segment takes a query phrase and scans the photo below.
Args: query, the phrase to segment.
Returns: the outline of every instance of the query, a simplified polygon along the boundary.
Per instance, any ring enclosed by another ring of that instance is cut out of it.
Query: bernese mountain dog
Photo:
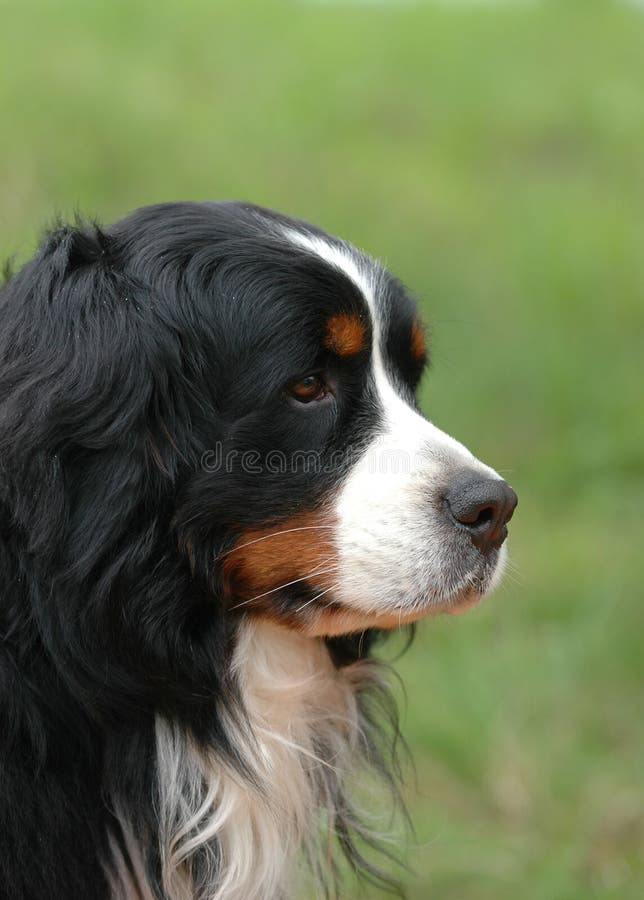
[[[506,527],[517,499],[498,474],[422,416],[414,396],[427,360],[425,333],[410,293],[378,261],[310,224],[250,204],[186,202],[143,207],[108,228],[82,221],[52,229],[31,260],[4,280],[0,305],[0,897],[14,900],[274,900],[293,895],[308,864],[307,895],[338,896],[343,868],[386,882],[391,872],[370,851],[381,843],[382,786],[397,791],[396,724],[385,669],[371,654],[377,637],[430,614],[465,610],[497,582],[504,564]],[[376,800],[376,812],[364,812],[365,797]]]

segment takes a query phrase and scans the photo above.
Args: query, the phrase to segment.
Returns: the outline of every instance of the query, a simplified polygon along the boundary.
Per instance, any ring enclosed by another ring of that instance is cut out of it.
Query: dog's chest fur
[[[230,740],[246,767],[246,776],[215,755],[199,751],[187,735],[163,719],[157,719],[157,751],[160,841],[163,889],[170,900],[260,900],[287,896],[300,849],[318,875],[328,866],[338,817],[350,815],[347,783],[363,737],[358,695],[377,674],[373,663],[363,662],[336,669],[324,641],[302,636],[267,622],[247,622],[240,630],[232,666],[240,688],[245,717],[227,721]],[[155,896],[139,876],[130,874],[137,867],[130,863],[127,874],[123,865],[112,865],[114,896],[132,896],[132,877],[142,898]]]

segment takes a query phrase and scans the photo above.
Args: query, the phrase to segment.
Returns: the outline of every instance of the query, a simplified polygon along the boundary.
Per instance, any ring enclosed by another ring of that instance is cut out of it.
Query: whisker
[[[522,587],[524,583],[523,579],[519,573],[510,569],[504,573],[504,579],[506,583],[512,584],[518,587]]]
[[[327,525],[315,525],[311,526],[303,526],[274,532],[252,540],[232,548],[222,554],[217,556],[216,559],[222,559],[231,553],[239,550],[251,545],[280,535],[307,530],[329,529],[333,530],[335,526]]]
[[[518,586],[522,586],[524,582],[523,572],[517,564],[511,559],[506,559],[504,574],[504,579]]]
[[[333,590],[339,586],[339,582],[337,582],[326,589],[303,604],[294,611],[299,612],[306,607],[330,591]]]
[[[337,566],[327,569],[316,569],[301,577],[280,585],[241,602],[229,608],[229,611],[231,611],[283,589],[284,588],[300,582],[305,581],[309,578],[315,575],[319,575],[328,574],[337,571]],[[319,565],[324,565],[332,560],[332,556],[329,559]]]

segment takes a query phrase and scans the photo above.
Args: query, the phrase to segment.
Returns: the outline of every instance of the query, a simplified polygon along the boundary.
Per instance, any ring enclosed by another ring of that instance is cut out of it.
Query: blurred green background
[[[108,221],[141,204],[168,199],[244,198],[313,220],[382,258],[418,294],[433,330],[433,370],[422,386],[423,407],[434,420],[509,478],[521,500],[511,531],[512,570],[497,594],[464,617],[428,620],[399,666],[409,691],[404,726],[418,769],[408,795],[417,835],[407,854],[415,875],[404,876],[410,897],[446,900],[542,900],[644,897],[644,524],[644,7],[615,0],[473,3],[172,2],[0,0],[0,254],[24,259],[52,214],[82,211]],[[381,896],[349,887],[346,896]]]

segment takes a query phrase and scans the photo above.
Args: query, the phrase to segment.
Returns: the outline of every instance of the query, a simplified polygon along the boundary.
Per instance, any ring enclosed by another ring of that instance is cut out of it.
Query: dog
[[[372,654],[378,637],[434,613],[466,610],[499,581],[505,563],[507,527],[517,496],[499,475],[421,415],[414,395],[428,360],[425,333],[410,293],[379,262],[314,226],[247,203],[166,203],[139,209],[108,228],[82,221],[52,228],[31,260],[6,278],[0,297],[0,896],[19,900],[269,900],[292,896],[301,861],[307,862],[321,896],[339,895],[339,858],[367,878],[385,881],[393,877],[365,846],[378,847],[377,824],[356,806],[355,787],[374,779],[397,794],[396,727],[385,670]]]

